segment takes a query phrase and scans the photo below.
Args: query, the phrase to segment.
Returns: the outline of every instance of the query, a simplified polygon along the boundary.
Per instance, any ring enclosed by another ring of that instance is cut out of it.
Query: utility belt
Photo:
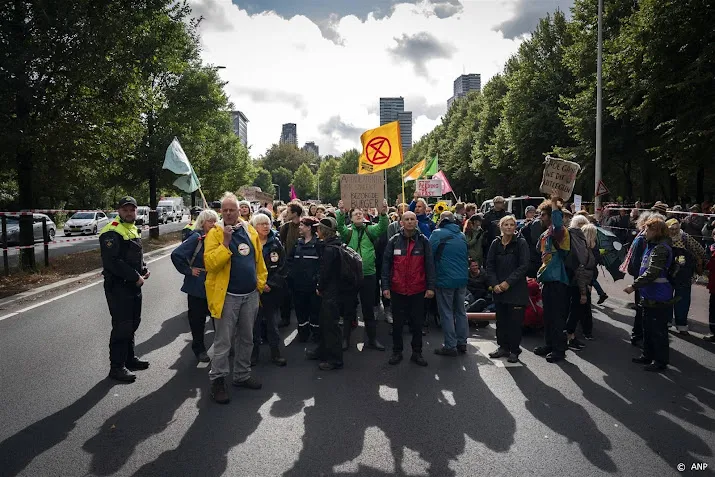
[[[641,306],[649,308],[661,308],[672,307],[675,303],[681,299],[681,297],[675,297],[665,302],[661,302],[650,299],[641,298]]]
[[[136,282],[138,279],[134,281],[129,281],[111,274],[106,274],[108,275],[104,275],[106,285],[113,286],[118,285],[136,287],[139,291],[142,288],[136,286]]]

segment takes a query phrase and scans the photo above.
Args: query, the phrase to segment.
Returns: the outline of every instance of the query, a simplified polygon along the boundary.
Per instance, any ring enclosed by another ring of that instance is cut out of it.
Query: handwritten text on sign
[[[384,181],[382,172],[373,174],[345,174],[341,175],[341,181],[340,185],[341,197],[346,208],[362,208],[379,207],[383,204],[384,198]]]
[[[426,180],[416,180],[416,189],[418,193],[421,197],[437,197],[442,195],[442,179],[430,179]]]
[[[566,202],[571,196],[575,181],[580,168],[579,164],[572,162],[554,158],[547,156],[544,169],[540,191],[553,196],[557,196]]]

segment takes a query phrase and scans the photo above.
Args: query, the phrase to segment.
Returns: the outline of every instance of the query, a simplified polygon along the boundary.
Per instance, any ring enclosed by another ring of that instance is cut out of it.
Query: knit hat
[[[331,217],[326,217],[320,220],[320,225],[322,225],[328,228],[333,231],[337,231],[337,223],[335,219]]]
[[[667,213],[669,206],[661,201],[657,201],[652,207],[651,210],[655,212],[657,212],[663,214]]]

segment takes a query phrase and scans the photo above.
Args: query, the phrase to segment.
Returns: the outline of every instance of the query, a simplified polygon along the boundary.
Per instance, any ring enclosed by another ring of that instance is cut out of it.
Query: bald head
[[[454,214],[450,211],[444,211],[446,212],[442,212],[440,216],[440,221],[447,220],[454,222],[455,220]]]
[[[410,211],[406,211],[401,218],[401,224],[406,234],[410,236],[414,233],[417,227],[417,217],[415,213]]]

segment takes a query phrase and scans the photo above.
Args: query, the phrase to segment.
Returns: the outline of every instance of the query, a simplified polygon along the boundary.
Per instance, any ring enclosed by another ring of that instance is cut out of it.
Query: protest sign
[[[442,195],[442,180],[438,179],[427,179],[423,180],[416,180],[416,189],[418,193],[421,197],[438,197]]]
[[[384,182],[383,173],[377,174],[345,174],[341,175],[340,189],[342,202],[347,209],[355,208],[359,208],[363,209],[373,207],[381,207],[384,200]]]
[[[582,196],[580,195],[574,194],[574,201],[575,211],[577,212],[581,210],[582,204]]]
[[[551,196],[557,196],[566,202],[571,196],[576,178],[580,168],[579,164],[572,162],[547,156],[546,158],[542,181],[540,187],[540,191]]]

